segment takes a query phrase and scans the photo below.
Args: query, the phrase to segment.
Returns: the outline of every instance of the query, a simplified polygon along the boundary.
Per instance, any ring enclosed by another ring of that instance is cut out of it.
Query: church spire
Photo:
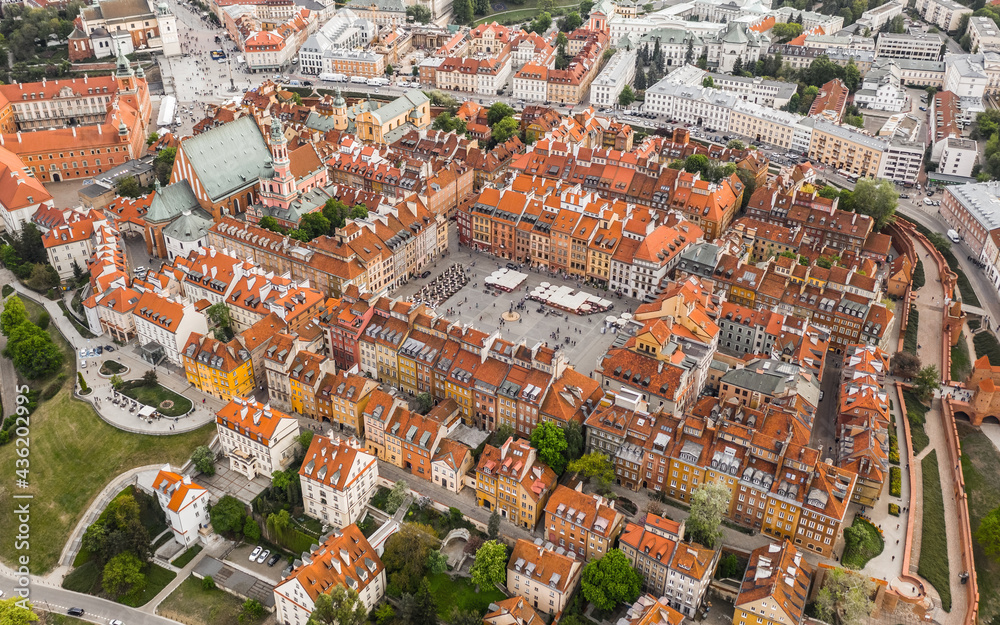
[[[119,78],[126,76],[132,76],[132,71],[130,63],[122,51],[121,45],[116,42],[117,51],[116,66],[116,72]]]

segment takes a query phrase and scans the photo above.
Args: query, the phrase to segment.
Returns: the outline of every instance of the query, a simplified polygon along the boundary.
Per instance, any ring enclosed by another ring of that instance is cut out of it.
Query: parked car
[[[111,345],[104,346],[106,351],[111,352],[115,351],[115,347]]]
[[[72,607],[67,610],[68,615],[76,617],[80,617],[84,615],[85,611],[81,608],[76,607]]]
[[[429,271],[425,271],[421,273],[420,277],[423,279],[425,279],[430,276],[431,272]]]
[[[928,198],[924,198],[924,203],[929,206],[933,205],[933,201]]]
[[[281,559],[281,555],[277,553],[273,553],[267,561],[267,566],[272,567]]]
[[[87,356],[87,352],[86,348],[81,348],[80,351],[80,358],[84,358]]]
[[[118,619],[114,619],[110,621],[109,620],[109,625],[124,625],[123,621],[122,621]]]
[[[98,346],[95,351],[96,351],[97,355],[102,355],[103,351],[103,347],[102,346]]]
[[[256,561],[258,564],[262,564],[271,554],[270,550],[264,549],[257,558]]]
[[[260,546],[256,546],[249,556],[248,561],[255,561],[260,554],[264,549]]]
[[[86,360],[81,360],[80,363],[80,367],[81,369],[85,369],[87,366]]]
[[[139,274],[143,274],[148,270],[143,266],[139,266],[134,268],[134,273],[138,275]]]

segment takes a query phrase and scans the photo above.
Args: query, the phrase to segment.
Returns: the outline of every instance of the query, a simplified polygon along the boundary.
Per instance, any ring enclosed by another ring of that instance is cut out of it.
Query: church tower
[[[115,75],[118,85],[118,93],[135,93],[137,86],[137,82],[129,61],[124,54],[119,46],[117,52]]]
[[[269,178],[262,179],[260,185],[260,202],[266,206],[278,206],[286,209],[296,197],[295,179],[290,170],[290,162],[287,145],[287,141],[283,133],[283,127],[279,119],[273,118],[270,135],[270,147],[272,158],[273,175]]]
[[[346,102],[342,96],[340,88],[338,87],[336,92],[336,96],[333,103],[334,129],[340,131],[346,131],[348,127],[347,108]]]
[[[164,56],[170,57],[182,54],[177,28],[175,15],[171,13],[167,2],[162,1],[158,3],[156,18],[158,29],[162,44]]]

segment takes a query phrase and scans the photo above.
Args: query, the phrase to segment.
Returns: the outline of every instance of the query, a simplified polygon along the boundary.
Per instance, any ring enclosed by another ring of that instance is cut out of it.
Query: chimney
[[[72,133],[73,137],[76,137],[77,135],[76,127],[74,125],[72,128]]]
[[[21,143],[21,133],[19,130],[17,133],[17,137],[18,143]]]

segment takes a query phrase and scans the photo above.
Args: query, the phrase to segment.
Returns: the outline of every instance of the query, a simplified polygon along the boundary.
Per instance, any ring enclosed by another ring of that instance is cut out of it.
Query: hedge
[[[899,505],[894,503],[890,503],[888,507],[889,514],[893,516],[899,517],[901,510]]]
[[[904,337],[903,350],[917,355],[919,319],[919,313],[916,307],[912,307],[909,312],[907,325]]]
[[[900,459],[898,440],[895,421],[893,416],[888,430],[889,434],[889,462],[895,465],[899,465]]]
[[[897,497],[901,497],[901,471],[900,467],[890,467],[890,495]]]
[[[925,277],[924,268],[921,260],[918,259],[913,271],[911,285],[912,290],[917,290],[925,285]]]

